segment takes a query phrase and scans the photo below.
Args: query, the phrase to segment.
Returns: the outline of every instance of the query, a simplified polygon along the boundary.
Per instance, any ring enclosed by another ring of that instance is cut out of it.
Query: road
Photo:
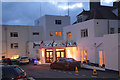
[[[80,68],[79,73],[76,74],[74,71],[69,71],[57,70],[53,69],[53,70],[49,68],[49,64],[44,64],[38,65],[28,64],[26,65],[20,65],[21,68],[24,69],[29,77],[38,78],[91,78],[89,79],[94,78],[104,78],[101,80],[108,78],[112,78],[110,79],[115,78],[119,77],[118,76],[118,74],[110,72],[107,72],[97,71],[97,76],[94,76],[92,75],[93,71],[91,70],[81,69]]]

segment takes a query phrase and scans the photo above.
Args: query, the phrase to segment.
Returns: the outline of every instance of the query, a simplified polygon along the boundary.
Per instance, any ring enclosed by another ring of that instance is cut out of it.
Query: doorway
[[[45,56],[45,62],[48,63],[52,63],[53,61],[53,50],[51,49],[46,49]]]
[[[65,49],[56,49],[56,60],[60,58],[65,58],[66,57],[65,53]]]
[[[101,67],[104,63],[104,56],[103,51],[99,51],[99,64]]]

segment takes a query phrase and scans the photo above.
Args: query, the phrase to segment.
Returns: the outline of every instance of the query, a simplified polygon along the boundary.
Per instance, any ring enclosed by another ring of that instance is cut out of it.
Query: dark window
[[[17,49],[18,47],[18,43],[11,43],[11,48],[13,49]]]
[[[61,20],[55,20],[55,24],[62,24]]]
[[[39,32],[33,32],[33,35],[39,35]]]
[[[118,28],[118,33],[120,33],[120,28]]]
[[[110,28],[110,34],[114,34],[114,28]]]
[[[88,29],[82,29],[81,32],[81,37],[88,37]]]
[[[18,37],[18,32],[11,32],[10,35],[10,37]]]

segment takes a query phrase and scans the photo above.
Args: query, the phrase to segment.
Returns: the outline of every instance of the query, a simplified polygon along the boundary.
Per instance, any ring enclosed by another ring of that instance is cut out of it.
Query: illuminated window
[[[85,50],[81,50],[81,60],[82,64],[84,60],[87,64],[87,51]]]
[[[67,38],[71,38],[71,32],[68,32],[67,34]]]
[[[82,29],[81,32],[81,37],[83,38],[84,37],[88,37],[88,29]]]
[[[62,36],[62,32],[56,32],[56,36]]]
[[[51,36],[53,36],[53,33],[51,32],[48,34]]]

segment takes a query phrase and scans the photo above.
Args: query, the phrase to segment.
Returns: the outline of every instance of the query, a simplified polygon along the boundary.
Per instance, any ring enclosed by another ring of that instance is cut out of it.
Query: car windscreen
[[[74,59],[70,58],[71,59],[66,59],[66,61],[76,61]]]
[[[18,74],[23,74],[24,73],[22,69],[20,67],[16,67],[15,70],[16,70]]]
[[[28,59],[28,57],[21,57],[21,59]]]

